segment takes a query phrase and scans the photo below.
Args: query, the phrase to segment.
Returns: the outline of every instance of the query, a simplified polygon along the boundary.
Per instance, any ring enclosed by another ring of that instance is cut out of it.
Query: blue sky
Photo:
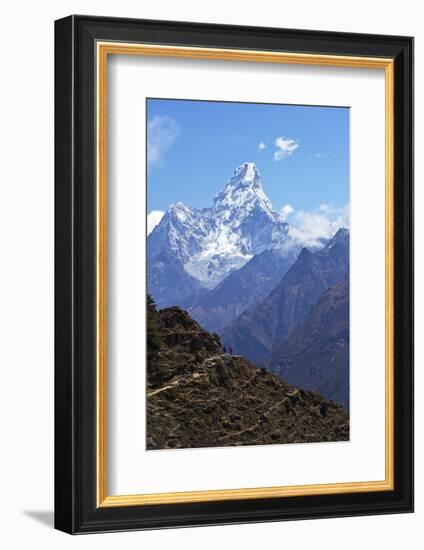
[[[264,189],[276,209],[297,212],[336,212],[349,202],[349,108],[214,102],[200,101],[147,99],[148,174],[148,212],[166,210],[170,204],[181,201],[192,207],[200,208],[212,205],[214,195],[223,188],[238,165],[245,161],[255,162],[261,174]]]

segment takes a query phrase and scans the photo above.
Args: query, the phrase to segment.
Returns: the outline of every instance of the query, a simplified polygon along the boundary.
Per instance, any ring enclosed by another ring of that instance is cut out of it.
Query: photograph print
[[[147,389],[147,450],[151,450],[349,441],[349,107],[336,107],[150,98],[146,102],[147,261]]]

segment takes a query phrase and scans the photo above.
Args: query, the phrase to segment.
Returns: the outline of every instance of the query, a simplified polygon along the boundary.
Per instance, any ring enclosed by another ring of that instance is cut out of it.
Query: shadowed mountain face
[[[183,448],[327,441],[344,441],[349,439],[349,419],[342,407],[312,392],[296,389],[264,369],[257,368],[240,356],[233,356],[223,353],[219,337],[205,331],[184,311],[176,307],[157,311],[153,303],[149,301],[148,312],[147,427],[147,449]]]
[[[189,306],[196,302],[198,298],[205,290],[203,286],[186,272],[181,261],[168,250],[164,249],[154,257],[154,261],[147,261],[147,275],[149,288],[153,290],[155,300],[159,307],[164,307],[170,304],[179,304]]]
[[[222,334],[223,328],[227,326],[251,305],[259,302],[276,286],[295,259],[282,254],[278,250],[270,249],[255,256],[240,269],[231,273],[213,290],[208,293],[189,310],[192,317],[208,330]]]
[[[329,287],[344,278],[348,271],[349,265],[349,232],[345,229],[340,229],[324,249],[314,253],[305,248],[301,252],[298,258],[271,293],[260,303],[249,308],[240,315],[228,328],[223,330],[222,337],[224,344],[254,362],[261,362],[271,353],[278,342],[284,340],[308,315],[313,307]]]
[[[315,391],[341,404],[349,411],[349,284],[347,276],[340,282],[330,287],[300,326],[286,339],[277,344],[265,363],[266,368],[277,374],[290,383],[309,390]]]

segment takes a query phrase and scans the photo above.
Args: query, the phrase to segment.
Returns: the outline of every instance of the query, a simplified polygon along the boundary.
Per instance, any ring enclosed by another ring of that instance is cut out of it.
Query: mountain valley
[[[220,364],[232,366],[241,378],[247,376],[253,364],[279,376],[282,382],[317,392],[349,409],[349,221],[341,215],[331,223],[331,235],[327,238],[314,236],[288,223],[273,207],[264,190],[258,168],[252,163],[243,163],[236,170],[222,191],[215,196],[212,208],[195,209],[180,202],[170,206],[160,222],[148,237],[147,270],[148,291],[159,308],[158,318],[177,307],[185,311],[200,330],[208,331],[218,347],[222,344],[234,354],[219,360]],[[186,372],[192,363],[184,354],[180,359],[185,374],[180,383],[175,382],[178,371],[175,357],[172,361],[172,388],[157,393],[154,402],[161,400],[185,383],[197,386],[198,381]],[[204,358],[195,360],[196,369],[202,370],[202,379],[209,377]],[[163,386],[167,381],[166,376],[161,378]],[[160,376],[156,368],[154,380]]]

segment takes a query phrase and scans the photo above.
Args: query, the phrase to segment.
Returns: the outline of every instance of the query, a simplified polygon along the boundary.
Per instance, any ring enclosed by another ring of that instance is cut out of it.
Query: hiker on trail
[[[326,417],[328,413],[329,406],[328,403],[325,402],[321,404],[320,409],[320,413],[322,417]]]
[[[226,354],[226,348],[227,347],[223,346],[223,353]]]
[[[233,355],[233,350],[231,346],[229,348],[229,354],[232,355]]]

